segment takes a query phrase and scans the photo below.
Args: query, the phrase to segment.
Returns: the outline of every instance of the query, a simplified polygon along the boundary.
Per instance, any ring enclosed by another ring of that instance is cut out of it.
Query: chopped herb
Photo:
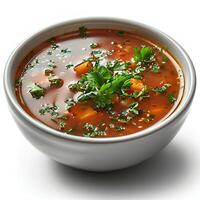
[[[62,121],[59,123],[59,129],[63,130],[65,127],[66,123]]]
[[[48,77],[48,79],[50,83],[51,86],[59,88],[62,87],[63,83],[63,80],[54,75],[51,75],[51,73]]]
[[[60,109],[56,106],[54,105],[44,104],[46,105],[42,105],[42,107],[39,111],[40,114],[43,115],[47,114],[47,113],[51,115],[51,116],[58,115],[58,110]]]
[[[164,63],[168,61],[169,59],[165,54],[162,58],[162,60]]]
[[[56,68],[56,65],[54,61],[50,60],[49,65],[48,63],[48,67]]]
[[[126,124],[130,121],[136,116],[139,115],[140,111],[138,108],[138,103],[136,102],[134,102],[130,104],[129,108],[128,108],[122,112],[117,115],[116,117],[111,117],[110,119],[112,120],[110,121],[117,122],[121,123]]]
[[[56,68],[56,65],[54,61],[50,60],[48,64],[48,67],[52,68]]]
[[[64,127],[65,121],[67,120],[67,116],[64,114],[60,114],[59,111],[59,107],[55,105],[44,104],[46,105],[42,105],[41,109],[39,111],[40,115],[50,114],[51,116],[51,120],[59,125],[60,129],[63,129]]]
[[[151,90],[157,93],[163,94],[164,93],[168,90],[166,89],[172,85],[170,84],[164,84],[164,85],[160,87],[154,88]]]
[[[49,68],[51,67],[44,69],[44,72],[46,76],[48,76],[53,73],[53,68]]]
[[[157,64],[153,64],[151,72],[152,71],[154,73],[159,73],[160,72],[160,68]]]
[[[71,50],[68,48],[64,49],[62,49],[61,52],[62,53],[64,54],[71,53]]]
[[[46,90],[37,84],[34,83],[28,86],[30,94],[31,94],[33,98],[38,99],[43,96],[44,96],[45,91]]]
[[[140,73],[145,71],[146,69],[146,67],[140,66],[139,66],[135,68],[135,73]]]
[[[176,99],[173,94],[169,94],[168,97],[169,102],[173,104],[176,102]]]
[[[137,98],[139,98],[139,100],[143,100],[141,99],[145,98],[149,97],[149,93],[148,95],[149,90],[146,86],[140,91],[135,91],[132,95],[132,97]]]
[[[125,123],[129,121],[134,117],[139,114],[138,105],[138,103],[136,102],[132,102],[134,103],[130,104],[129,108],[123,111],[119,116],[118,120],[120,123],[119,119],[121,120],[122,118],[124,123]]]
[[[35,63],[38,64],[39,64],[39,59],[35,59]]]
[[[72,64],[67,64],[65,67],[68,69],[74,67],[74,65]]]
[[[110,62],[107,63],[107,68],[108,68],[112,71],[120,71],[127,70],[131,63],[129,61],[123,62],[120,61],[116,59],[114,61]]]
[[[79,26],[79,34],[81,38],[86,38],[87,36],[87,28],[85,26],[81,26],[80,28]]]
[[[60,47],[59,46],[59,45],[53,42],[51,45],[51,47],[54,51],[55,50]]]
[[[93,50],[91,53],[91,55],[95,55],[93,56],[98,57],[102,56],[103,52],[100,50]]]
[[[75,130],[71,128],[72,129],[70,129],[63,131],[67,134],[70,134]]]
[[[48,51],[47,54],[48,55],[52,55],[53,54],[52,51]]]
[[[65,101],[65,109],[68,110],[69,109],[77,103],[74,101],[75,100],[71,98]]]
[[[82,134],[86,137],[92,137],[101,136],[106,134],[106,132],[104,131],[99,130],[99,128],[91,124],[87,123],[84,125],[85,130],[86,128],[86,133]]]
[[[142,78],[142,76],[138,74],[137,74],[132,77],[135,79],[137,79],[141,80]]]
[[[141,48],[136,48],[132,49],[134,50],[134,57],[133,57],[135,62],[137,63],[140,62],[150,62],[152,61],[154,57],[154,53],[152,48],[150,47],[143,47]]]
[[[94,101],[96,107],[101,109],[110,110],[112,107],[112,99],[114,94],[118,94],[119,95],[123,93],[127,88],[131,86],[129,79],[133,77],[135,75],[132,73],[116,74],[115,75],[113,70],[116,69],[116,63],[115,63],[113,68],[110,63],[104,66],[100,65],[100,63],[96,62],[94,67],[93,67],[91,71],[81,77],[81,78],[77,83],[69,85],[69,88],[75,92],[81,92],[81,93],[78,97],[78,101],[83,101],[91,99]],[[125,62],[119,64],[117,60],[117,66],[124,67],[125,63]]]
[[[124,36],[125,32],[123,31],[119,31],[118,30],[117,35],[121,37]]]
[[[115,128],[117,131],[121,131],[125,130],[125,127],[121,126],[115,126]]]
[[[96,48],[100,45],[99,44],[94,42],[95,43],[91,43],[90,46],[89,44],[90,48]]]

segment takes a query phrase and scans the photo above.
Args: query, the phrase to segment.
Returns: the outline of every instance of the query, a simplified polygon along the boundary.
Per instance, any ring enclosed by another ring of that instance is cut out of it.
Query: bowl
[[[48,156],[60,163],[80,169],[92,171],[108,171],[122,169],[139,163],[149,158],[161,150],[171,141],[183,124],[186,118],[194,96],[196,85],[196,77],[193,65],[189,57],[183,48],[173,39],[164,33],[152,27],[136,22],[122,19],[108,18],[88,18],[73,20],[57,24],[44,29],[38,32],[21,43],[14,51],[10,57],[5,68],[4,75],[4,86],[7,99],[10,110],[13,117],[21,131],[31,144]],[[127,31],[142,35],[156,41],[159,45],[167,46],[168,49],[177,60],[181,66],[184,74],[185,86],[182,100],[176,109],[171,115],[150,127],[137,133],[125,136],[110,138],[87,138],[65,134],[53,129],[34,119],[24,111],[17,101],[14,88],[16,68],[24,57],[35,47],[44,41],[57,35],[77,30],[83,25],[89,28],[106,28]]]

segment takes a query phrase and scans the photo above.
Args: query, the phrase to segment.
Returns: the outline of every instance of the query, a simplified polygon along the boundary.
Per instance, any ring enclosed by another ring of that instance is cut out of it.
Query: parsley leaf
[[[69,109],[77,103],[73,100],[75,99],[70,98],[71,99],[67,99],[65,102],[65,109],[68,110]]]
[[[87,123],[84,125],[85,130],[86,128],[86,133],[84,133],[84,136],[87,137],[94,137],[99,136],[106,135],[106,133],[103,129],[103,131],[101,130],[97,127],[91,124]]]
[[[42,107],[39,111],[40,114],[43,115],[48,113],[49,114],[53,116],[56,115],[58,115],[58,111],[60,109],[56,106],[54,105],[45,104],[47,105],[42,105]]]
[[[155,63],[152,67],[152,70],[150,70],[154,73],[159,73],[160,71],[160,67],[156,64]]]
[[[134,50],[134,57],[133,57],[135,62],[137,63],[140,62],[150,62],[152,61],[154,57],[154,53],[152,48],[150,47],[143,47],[141,48],[136,48],[132,49]]]
[[[146,86],[140,91],[135,91],[132,95],[132,97],[137,98],[139,98],[139,100],[143,100],[141,99],[146,98],[150,96],[148,94],[149,90]]]
[[[100,44],[94,42],[90,44],[89,47],[93,49],[93,48],[97,48],[99,45]]]
[[[81,38],[86,38],[87,36],[87,28],[85,26],[81,26],[80,28],[79,26],[79,34]]]
[[[121,126],[115,126],[115,128],[117,131],[121,131],[125,130],[125,127]]]
[[[169,102],[173,104],[176,102],[176,99],[173,94],[169,94],[168,97]]]
[[[62,53],[64,54],[71,53],[71,50],[68,48],[64,49],[62,49],[61,52]]]
[[[33,98],[38,99],[43,96],[44,96],[45,91],[46,90],[37,84],[34,83],[28,86],[30,94],[31,94]]]
[[[125,32],[123,31],[119,31],[118,30],[117,35],[121,37],[124,36]]]
[[[71,64],[67,64],[65,67],[68,69],[72,67],[74,67],[74,65],[70,63]]]
[[[164,84],[164,85],[160,87],[154,88],[151,90],[157,93],[160,93],[161,94],[166,92],[168,90],[166,89],[172,85],[170,84]]]
[[[63,80],[54,75],[51,75],[51,73],[48,77],[48,79],[50,83],[51,86],[53,87],[57,87],[58,88],[62,87],[63,83]]]

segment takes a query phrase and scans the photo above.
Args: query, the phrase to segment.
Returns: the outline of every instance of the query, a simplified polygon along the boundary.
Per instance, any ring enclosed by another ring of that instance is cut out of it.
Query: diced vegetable
[[[78,120],[85,120],[89,118],[93,117],[98,113],[91,107],[86,105],[82,105],[78,104],[70,108],[69,112],[70,110],[70,114],[71,113],[78,118],[80,119]]]
[[[150,113],[156,116],[158,116],[162,113],[164,109],[161,107],[157,107],[150,109]]]
[[[136,91],[142,90],[144,87],[144,85],[142,81],[138,79],[132,78],[131,77],[130,81],[132,84],[130,87],[131,92]]]
[[[80,76],[89,72],[92,68],[92,63],[90,61],[86,61],[86,62],[80,64],[75,67],[74,70],[78,76]]]
[[[135,69],[137,65],[134,61],[133,63],[132,63],[128,66],[132,69]]]

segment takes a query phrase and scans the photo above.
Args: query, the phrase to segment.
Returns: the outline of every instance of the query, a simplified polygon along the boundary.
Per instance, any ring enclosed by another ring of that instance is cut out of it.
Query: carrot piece
[[[94,117],[97,113],[93,108],[87,105],[80,105],[78,104],[76,105],[71,108],[70,109],[70,113],[71,113],[75,116],[81,120],[84,120],[91,117]]]
[[[129,67],[132,69],[135,69],[137,65],[136,63],[131,63]]]
[[[159,114],[161,113],[165,110],[163,108],[157,107],[155,108],[153,108],[149,110],[151,114],[157,115],[161,115]]]
[[[136,89],[136,91],[141,90],[144,88],[144,85],[142,81],[134,78],[131,78],[130,81],[132,84],[130,87],[131,92],[135,91]]]
[[[74,68],[74,70],[78,76],[80,76],[84,74],[89,72],[90,71],[92,67],[92,63],[89,61],[85,61],[87,62],[84,62],[78,65]]]

